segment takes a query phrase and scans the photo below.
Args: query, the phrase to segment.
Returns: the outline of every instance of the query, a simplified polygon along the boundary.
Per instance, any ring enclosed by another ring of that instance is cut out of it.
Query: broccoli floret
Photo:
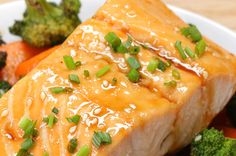
[[[11,27],[9,29],[11,33],[22,37],[23,40],[35,47],[49,47],[58,44],[62,43],[73,31],[81,22],[78,16],[80,9],[81,4],[79,0],[63,0],[60,5],[53,3],[48,2],[45,0],[25,0],[27,8],[24,14],[23,20],[19,21],[15,21],[14,25]]]
[[[191,148],[191,156],[235,156],[234,154],[236,150],[236,140],[227,138],[224,137],[223,132],[221,132],[213,128],[209,129],[206,129],[196,136],[192,143]]]
[[[3,97],[1,96],[7,92],[7,91],[11,89],[12,86],[6,81],[0,81],[0,97]]]

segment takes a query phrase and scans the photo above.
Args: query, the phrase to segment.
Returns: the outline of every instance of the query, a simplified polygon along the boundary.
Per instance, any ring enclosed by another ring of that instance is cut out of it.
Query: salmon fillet
[[[39,64],[35,69],[22,79],[7,93],[0,100],[0,151],[1,155],[15,155],[21,147],[24,132],[19,127],[19,122],[25,117],[37,121],[36,128],[39,134],[35,139],[35,144],[29,152],[36,156],[41,156],[45,151],[51,156],[63,155],[62,156],[70,155],[67,149],[69,142],[73,137],[78,139],[77,151],[84,145],[89,145],[91,156],[161,156],[179,149],[190,143],[193,137],[210,123],[213,118],[222,110],[236,90],[236,57],[205,38],[207,42],[207,48],[203,56],[194,60],[190,59],[182,60],[174,45],[177,39],[184,45],[194,49],[195,44],[179,32],[180,28],[188,26],[176,16],[159,0],[108,0],[99,10],[93,18],[88,20],[79,26],[60,48]],[[130,35],[137,45],[146,44],[148,48],[142,46],[137,58],[141,65],[140,69],[141,79],[138,83],[131,83],[127,77],[130,68],[126,60],[127,54],[115,53],[103,37],[112,31],[119,36],[122,41],[126,41]],[[165,62],[169,61],[173,64],[163,72],[159,71],[152,73],[147,71],[148,62],[157,56]],[[100,131],[109,133],[112,139],[112,143],[98,148],[91,142],[95,131]],[[75,70],[68,70],[63,61],[64,55],[71,55],[75,61],[80,60],[83,64]],[[57,108],[59,112],[56,116],[58,120],[51,128],[42,120],[51,113],[53,108]],[[181,76],[176,87],[168,87],[164,85],[166,81],[173,79],[172,70],[178,70]],[[66,87],[73,88],[72,92],[57,94],[52,93],[50,89],[54,87]],[[82,117],[78,125],[68,122],[66,118],[77,114]],[[80,79],[80,84],[74,84],[68,80],[68,74],[77,74]],[[97,78],[96,73],[108,64],[111,68],[104,76]],[[84,76],[84,70],[88,70],[90,74],[89,78]],[[118,79],[116,84],[112,83],[113,78]]]

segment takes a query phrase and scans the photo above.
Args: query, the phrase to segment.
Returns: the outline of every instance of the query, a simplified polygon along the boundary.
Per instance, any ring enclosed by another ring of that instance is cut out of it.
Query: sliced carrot
[[[14,42],[4,45],[0,46],[0,51],[6,51],[8,55],[7,56],[6,66],[5,66],[1,72],[1,79],[3,79],[7,81],[11,84],[14,84],[17,80],[18,79],[15,74],[16,69],[19,64],[24,61],[36,55],[41,52],[47,50],[44,48],[35,48],[29,45],[22,41],[16,41],[18,42]]]
[[[41,53],[25,61],[20,64],[19,65],[16,70],[16,73],[15,73],[18,78],[19,78],[26,75],[28,73],[34,68],[38,65],[39,61],[40,62],[48,56],[53,52],[61,46],[56,46],[54,47],[49,49],[44,52]]]

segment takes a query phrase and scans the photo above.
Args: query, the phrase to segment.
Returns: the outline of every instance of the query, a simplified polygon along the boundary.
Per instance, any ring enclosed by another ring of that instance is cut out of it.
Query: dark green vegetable
[[[234,95],[229,102],[226,108],[227,114],[232,124],[236,127],[236,95]]]
[[[31,153],[26,150],[22,149],[20,149],[16,155],[17,156],[33,156]]]
[[[205,41],[203,40],[199,40],[201,41],[197,42],[195,49],[195,53],[199,56],[200,56],[205,52],[207,45]]]
[[[213,128],[211,129],[206,129],[196,136],[191,145],[191,156],[235,156],[236,146],[236,140],[224,137],[223,132],[221,132]]]
[[[180,55],[183,60],[187,59],[187,57],[185,53],[181,44],[182,44],[181,41],[177,41],[176,40],[175,47],[178,51]]]
[[[9,28],[11,33],[22,37],[22,39],[33,46],[38,47],[46,47],[51,46],[62,43],[73,31],[77,26],[81,23],[79,17],[78,19],[78,14],[80,10],[81,5],[79,0],[63,0],[60,5],[54,3],[48,2],[45,0],[25,0],[27,8],[24,14],[23,20],[19,21],[20,20],[15,21],[14,25]]]
[[[83,145],[85,146],[82,146],[76,156],[88,156],[90,152],[90,150],[88,146],[87,145]]]
[[[89,77],[90,75],[89,71],[88,70],[84,70],[84,75],[85,77]]]
[[[108,65],[106,66],[101,69],[96,73],[96,77],[99,78],[103,76],[107,73],[109,72],[110,68],[110,66]]]
[[[76,68],[76,64],[71,56],[67,55],[63,56],[63,59],[66,66],[69,70],[75,70]]]
[[[131,82],[135,83],[139,82],[140,78],[140,76],[139,72],[135,69],[131,69],[129,73],[128,72],[128,77]]]
[[[78,125],[79,122],[81,117],[80,115],[75,115],[69,118],[66,118],[68,122],[73,123],[76,125]]]
[[[59,112],[59,111],[55,106],[52,110],[52,111],[54,114],[58,114]]]
[[[33,144],[34,144],[34,140],[33,142],[32,138],[27,138],[21,145],[21,149],[26,150],[30,150],[28,149],[32,148]]]
[[[101,132],[94,132],[93,139],[92,141],[95,147],[98,148],[102,145],[107,144],[111,144],[112,142],[112,141],[111,137],[109,133]]]
[[[134,57],[129,57],[127,60],[127,61],[129,65],[132,69],[139,69],[141,66],[138,60]]]
[[[78,145],[78,142],[76,138],[72,138],[69,142],[69,143],[67,147],[68,152],[70,153],[74,153],[75,152]]]
[[[12,86],[6,81],[2,81],[4,80],[0,81],[0,97],[4,96],[2,95],[4,94],[9,90],[10,90]]]
[[[183,28],[181,29],[181,33],[186,37],[192,38],[190,39],[194,42],[197,42],[201,40],[202,38],[200,31],[199,31],[195,25],[191,24],[190,23],[189,27]]]
[[[105,39],[111,46],[115,52],[117,52],[117,48],[121,45],[121,39],[113,32],[109,32],[105,37]]]
[[[78,76],[79,75],[71,74],[69,76],[69,80],[74,83],[80,84],[80,80]]]
[[[116,85],[118,80],[116,79],[118,78],[113,78],[111,83],[113,86]]]
[[[4,68],[6,66],[7,54],[6,52],[2,51],[0,51],[0,69]]]
[[[163,72],[167,69],[167,64],[166,63],[159,59],[158,61],[158,65],[157,68]]]
[[[154,59],[152,59],[149,63],[147,67],[147,70],[152,73],[155,72],[158,66],[158,60]]]

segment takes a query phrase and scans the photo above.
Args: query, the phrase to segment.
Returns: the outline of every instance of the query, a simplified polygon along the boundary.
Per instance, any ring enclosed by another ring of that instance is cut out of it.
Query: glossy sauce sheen
[[[194,45],[191,41],[180,34],[179,29],[187,25],[170,12],[160,1],[146,0],[137,1],[133,0],[108,0],[106,4],[101,8],[93,18],[80,25],[61,47],[41,63],[29,74],[17,83],[0,101],[0,125],[1,129],[0,150],[1,155],[14,155],[20,148],[23,132],[18,125],[19,121],[25,116],[33,120],[37,120],[37,128],[39,132],[34,148],[30,151],[34,156],[42,155],[45,150],[51,155],[70,155],[67,150],[68,141],[74,137],[78,139],[77,151],[82,145],[90,145],[91,156],[100,155],[115,155],[124,142],[135,130],[144,129],[153,120],[163,121],[163,132],[159,129],[160,137],[160,153],[156,154],[151,153],[146,155],[162,155],[169,151],[172,151],[187,144],[195,133],[199,131],[208,124],[221,108],[213,108],[215,91],[213,80],[221,78],[231,82],[229,94],[225,101],[234,93],[236,81],[236,61],[235,57],[208,41],[208,49],[201,58],[194,60],[188,59],[183,61],[174,47],[175,40],[181,40],[183,45],[188,46],[194,49]],[[138,84],[131,83],[126,76],[130,69],[123,54],[114,53],[103,37],[109,32],[115,32],[124,42],[130,34],[136,42],[150,45],[149,49],[141,48],[141,52],[137,56],[142,66],[140,70],[142,78]],[[172,66],[164,72],[158,71],[151,73],[146,70],[149,61],[158,55],[165,61],[169,60],[173,62]],[[92,138],[94,131],[106,131],[112,136],[112,144],[103,146],[98,149],[92,145]],[[184,118],[192,118],[182,113],[191,101],[195,103],[193,109],[203,109],[202,114],[198,114],[198,120],[191,123],[184,129]],[[42,122],[43,117],[49,115],[53,107],[59,108],[58,121],[52,128],[48,128],[46,124]],[[83,65],[75,70],[68,70],[63,61],[63,55],[71,55],[75,61],[80,60]],[[172,69],[178,69],[181,76],[176,88],[169,88],[164,85],[165,81],[173,80]],[[49,90],[53,87],[70,87],[75,90],[71,93],[52,94]],[[78,126],[67,122],[66,118],[77,114],[82,116]],[[101,78],[96,78],[96,72],[107,65],[111,66],[111,70]],[[68,74],[78,74],[81,84],[71,83],[68,79]],[[162,148],[163,142],[173,133],[173,141]],[[84,70],[89,70],[90,75],[87,79],[83,74]],[[127,155],[136,155],[129,149],[125,149]],[[117,78],[117,84],[112,85],[112,78]],[[179,139],[183,131],[187,132]],[[183,128],[181,129],[181,122],[183,120]],[[197,127],[195,123],[200,123]]]

